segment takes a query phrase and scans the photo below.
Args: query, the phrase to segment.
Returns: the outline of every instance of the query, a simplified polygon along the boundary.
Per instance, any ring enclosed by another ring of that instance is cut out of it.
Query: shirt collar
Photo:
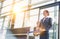
[[[50,18],[50,16],[45,17],[48,18]]]
[[[46,16],[48,17],[45,17],[45,19],[48,18],[50,18],[50,16]],[[44,18],[43,17],[43,19],[44,19]]]

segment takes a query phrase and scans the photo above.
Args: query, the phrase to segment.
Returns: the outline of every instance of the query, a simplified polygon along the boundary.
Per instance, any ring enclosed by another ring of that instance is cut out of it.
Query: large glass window
[[[0,4],[0,9],[1,7],[1,2]]]
[[[3,15],[1,19],[0,17],[0,37],[1,39],[5,39],[6,33],[7,30],[10,25],[9,24],[10,17],[9,16],[3,17]]]
[[[1,19],[0,20],[0,31],[2,28],[3,22],[3,18]]]
[[[15,0],[15,2],[21,1],[23,0]]]
[[[37,20],[38,22],[38,17],[39,9],[38,8],[36,9],[30,10],[29,12],[25,14],[26,17],[25,18],[24,26],[26,27],[30,26],[28,27],[35,27],[36,25]],[[28,16],[28,14],[30,14],[29,17]],[[27,16],[26,16],[26,15],[27,15]]]
[[[37,8],[38,9],[34,9],[30,11],[30,26],[33,27],[31,26],[35,27],[38,20],[39,9]]]
[[[40,12],[39,12],[39,8],[36,9],[33,9],[28,11],[27,9],[29,9],[29,8],[35,8],[35,7],[39,7],[39,6],[47,5],[48,4],[54,3],[55,1],[60,1],[60,0],[39,0],[37,1],[37,0],[4,0],[3,4],[2,4],[2,8],[0,7],[2,10],[1,10],[1,13],[4,13],[7,12],[10,13],[10,10],[11,10],[11,13],[15,13],[16,14],[16,18],[14,23],[14,28],[21,28],[23,26],[23,27],[30,27],[32,31],[33,30],[35,26],[38,26],[36,24],[38,20],[39,13],[40,13],[40,19],[39,20],[41,20],[44,16],[43,16],[43,12],[46,9],[49,10],[50,16],[52,18],[52,23],[53,23],[53,25],[52,28],[49,30],[49,37],[50,39],[58,39],[58,12],[59,10],[58,10],[59,9],[58,6],[50,7],[49,8],[40,9]],[[12,23],[10,23],[11,21],[10,18],[12,19],[12,18],[14,18],[14,17],[9,17],[9,16],[6,17],[5,18],[2,18],[0,19],[0,29],[2,29],[3,28],[3,33],[2,34],[0,33],[0,37],[3,34],[2,39],[5,39],[6,30],[8,27],[11,27]],[[1,16],[6,16],[7,15],[10,15],[6,13],[6,14],[1,14]],[[10,37],[10,35],[6,37],[9,38]],[[0,3],[0,6],[1,6],[1,3]],[[24,13],[24,10],[26,10]],[[10,33],[11,34],[10,31],[8,33]],[[12,35],[11,37],[13,37]],[[25,13],[25,12],[27,12]],[[10,39],[12,39],[10,38]],[[14,20],[14,19],[13,19]],[[9,24],[10,23],[10,24]],[[30,34],[31,35],[31,34]],[[4,38],[3,38],[4,37]],[[13,38],[14,39],[14,38]]]
[[[16,16],[16,20],[14,26],[14,28],[21,28],[23,23],[24,13],[22,11],[21,13],[17,13]]]
[[[34,16],[30,17],[30,27],[35,27],[38,20],[38,16]]]
[[[1,13],[9,12],[11,9],[12,8],[10,4],[9,6],[7,6],[3,8],[2,9]]]
[[[39,8],[31,10],[30,11],[30,16],[34,15],[38,15],[39,11]]]
[[[8,16],[6,16],[4,19],[3,29],[7,29],[11,26],[9,25],[10,17]]]
[[[31,0],[32,5],[33,4],[42,3],[52,1],[54,0],[41,0],[35,1],[37,0]]]
[[[29,0],[25,1],[26,0],[19,2],[15,4],[13,8],[13,12],[18,13],[22,12],[23,11],[28,9],[28,8],[27,4],[28,6],[28,1]]]
[[[11,4],[12,6],[13,0],[5,0],[3,3],[3,7]]]
[[[59,1],[60,1],[60,0],[56,0]]]
[[[55,2],[55,0],[41,0],[37,1],[35,0],[36,2],[36,3],[32,0],[32,4],[31,2],[32,6],[31,8],[35,8],[36,7],[45,5],[50,4]]]

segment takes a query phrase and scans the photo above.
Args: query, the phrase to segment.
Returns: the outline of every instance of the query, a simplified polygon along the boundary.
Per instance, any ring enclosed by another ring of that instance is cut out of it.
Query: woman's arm
[[[49,30],[52,26],[52,18],[49,18],[46,28],[46,30]]]
[[[52,26],[52,18],[49,18],[49,30]]]

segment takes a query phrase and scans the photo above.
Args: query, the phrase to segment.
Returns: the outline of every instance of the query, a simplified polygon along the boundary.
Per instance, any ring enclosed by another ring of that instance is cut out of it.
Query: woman
[[[48,10],[44,10],[43,13],[44,16],[42,20],[41,19],[41,24],[42,22],[44,29],[45,27],[45,31],[42,31],[45,33],[42,35],[40,35],[40,39],[49,39],[49,30],[52,26],[52,20],[49,16],[49,11]]]

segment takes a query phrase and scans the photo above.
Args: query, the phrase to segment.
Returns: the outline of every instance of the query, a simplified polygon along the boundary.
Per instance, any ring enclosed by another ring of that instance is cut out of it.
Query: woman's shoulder
[[[52,18],[50,17],[47,19],[52,20]]]
[[[47,18],[52,19],[49,15]]]

